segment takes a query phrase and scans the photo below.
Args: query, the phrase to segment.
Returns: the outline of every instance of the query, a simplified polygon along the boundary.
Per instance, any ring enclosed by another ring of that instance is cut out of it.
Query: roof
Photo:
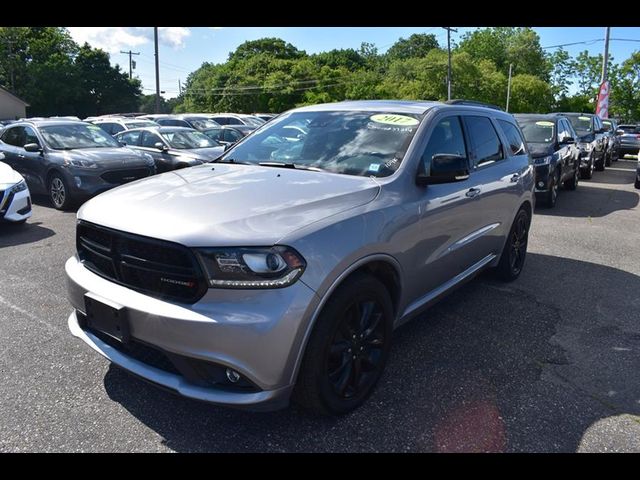
[[[297,111],[349,111],[355,110],[368,111],[379,111],[399,113],[423,114],[432,107],[445,104],[440,102],[426,101],[387,100],[386,100],[360,100],[356,101],[346,101],[314,105],[298,108]]]
[[[526,118],[535,119],[544,119],[552,121],[560,117],[565,115],[557,113],[546,114],[524,113],[526,114],[513,114],[516,119],[528,119]]]
[[[120,132],[117,134],[127,133],[137,131],[151,131],[163,133],[164,132],[183,131],[187,131],[192,132],[197,130],[188,127],[172,126],[150,126],[146,127],[141,127],[135,128]]]
[[[61,125],[76,125],[79,123],[84,124],[88,124],[88,122],[77,121],[73,120],[63,119],[58,120],[54,119],[34,120],[26,119],[15,123],[15,125],[27,123],[27,124],[31,124],[40,127],[44,126]]]
[[[579,116],[592,116],[590,117],[597,116],[593,113],[577,112],[555,112],[556,115],[574,116],[578,115]]]
[[[26,107],[30,106],[30,104],[20,98],[7,89],[1,86],[0,87],[0,91],[4,92],[7,94],[20,102]]]

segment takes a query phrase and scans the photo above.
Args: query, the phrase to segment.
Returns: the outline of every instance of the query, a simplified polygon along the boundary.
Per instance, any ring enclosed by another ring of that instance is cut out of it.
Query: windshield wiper
[[[222,163],[237,164],[248,165],[252,165],[252,163],[251,162],[241,161],[236,160],[232,158],[228,158],[223,160],[220,157],[210,161],[209,163]]]
[[[258,164],[261,166],[274,167],[283,168],[298,169],[303,170],[320,171],[327,171],[318,167],[301,165],[299,164],[280,162],[259,162]]]

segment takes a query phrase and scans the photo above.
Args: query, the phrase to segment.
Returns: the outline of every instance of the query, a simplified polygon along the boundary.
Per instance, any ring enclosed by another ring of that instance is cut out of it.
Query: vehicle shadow
[[[635,169],[626,168],[622,167],[620,168],[616,167],[608,167],[605,172],[606,176],[594,174],[594,176],[589,180],[584,180],[584,182],[588,182],[588,184],[599,184],[597,183],[620,185],[633,183],[635,179]]]
[[[0,248],[36,242],[55,235],[54,231],[48,228],[39,226],[43,223],[41,222],[32,222],[30,218],[25,224],[19,225],[8,223],[0,223]]]
[[[396,331],[388,366],[373,396],[359,409],[341,418],[317,418],[294,406],[279,412],[257,413],[228,409],[185,399],[150,385],[112,365],[103,380],[108,396],[160,435],[168,448],[182,452],[427,451],[431,452],[576,451],[586,429],[599,420],[621,412],[639,414],[640,358],[635,354],[640,348],[640,329],[632,312],[639,307],[640,277],[627,272],[581,261],[529,253],[525,270],[519,280],[510,284],[500,283],[486,274],[462,287],[418,318]],[[601,282],[617,286],[614,294],[600,298]]]
[[[32,202],[37,205],[53,209],[55,208],[47,195],[35,194],[34,196],[32,193]],[[64,210],[66,212],[76,212],[80,207],[83,203],[78,203],[69,208]]]
[[[632,209],[636,207],[640,201],[640,197],[637,192],[604,187],[598,187],[593,184],[598,182],[581,181],[576,191],[560,191],[555,208],[548,208],[538,204],[535,210],[535,214],[543,215],[567,217],[603,217],[616,211]],[[603,183],[613,183],[604,180]],[[632,183],[633,179],[627,183]]]

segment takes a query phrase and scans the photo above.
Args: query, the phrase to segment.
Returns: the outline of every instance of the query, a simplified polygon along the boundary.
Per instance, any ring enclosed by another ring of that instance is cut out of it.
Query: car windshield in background
[[[220,125],[216,122],[206,118],[188,118],[187,120],[191,123],[193,127],[200,129],[213,128],[218,126]]]
[[[125,126],[126,125],[128,129],[151,127],[157,126],[159,125],[155,122],[151,121],[138,121],[134,122],[126,122]]]
[[[526,143],[552,143],[554,139],[554,131],[555,129],[554,122],[528,119],[526,120],[518,119],[518,123],[525,137]]]
[[[322,112],[296,112],[274,120],[261,130],[255,132],[221,158],[222,162],[228,161],[256,163],[271,162],[290,164],[302,168],[315,168],[335,173],[354,175],[383,177],[393,174],[398,168],[422,118],[418,115],[381,112],[324,111]],[[304,128],[289,128],[305,124]]]
[[[611,131],[613,126],[611,121],[605,120],[602,121],[604,126],[607,131]]]
[[[248,124],[255,127],[259,127],[267,123],[263,120],[256,117],[243,117],[243,120]]]
[[[567,115],[567,117],[570,121],[575,130],[582,133],[588,133],[592,132],[592,123],[591,118],[587,116]]]
[[[89,148],[118,148],[122,146],[111,136],[100,127],[96,125],[78,123],[76,124],[50,125],[41,127],[40,130],[45,141],[50,148],[58,150],[65,150]]]
[[[196,131],[183,130],[183,131],[161,132],[162,137],[167,141],[172,148],[179,149],[190,149],[205,148],[219,146],[216,142],[200,132]]]

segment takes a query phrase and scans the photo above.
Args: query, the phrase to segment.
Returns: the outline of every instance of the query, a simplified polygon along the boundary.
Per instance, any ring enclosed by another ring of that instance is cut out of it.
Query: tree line
[[[353,99],[405,99],[446,100],[447,52],[433,34],[415,34],[407,38],[401,38],[383,54],[372,44],[364,43],[357,49],[336,49],[311,55],[276,37],[244,42],[230,54],[226,62],[217,64],[206,62],[189,75],[182,93],[177,98],[161,101],[162,112],[280,112],[297,106]],[[603,56],[584,51],[573,57],[561,48],[545,52],[536,32],[530,28],[498,27],[479,29],[466,33],[452,49],[452,93],[454,98],[466,98],[505,107],[509,67],[513,71],[509,107],[510,112],[594,111],[601,72]],[[76,115],[82,118],[91,115],[129,111],[153,112],[155,106],[155,95],[142,95],[140,80],[131,78],[117,65],[111,66],[107,52],[74,42],[66,29],[57,27],[0,27],[0,85],[12,88],[16,94],[32,105],[28,111],[31,116]],[[628,121],[640,119],[640,52],[636,52],[619,64],[609,56],[610,115]]]

